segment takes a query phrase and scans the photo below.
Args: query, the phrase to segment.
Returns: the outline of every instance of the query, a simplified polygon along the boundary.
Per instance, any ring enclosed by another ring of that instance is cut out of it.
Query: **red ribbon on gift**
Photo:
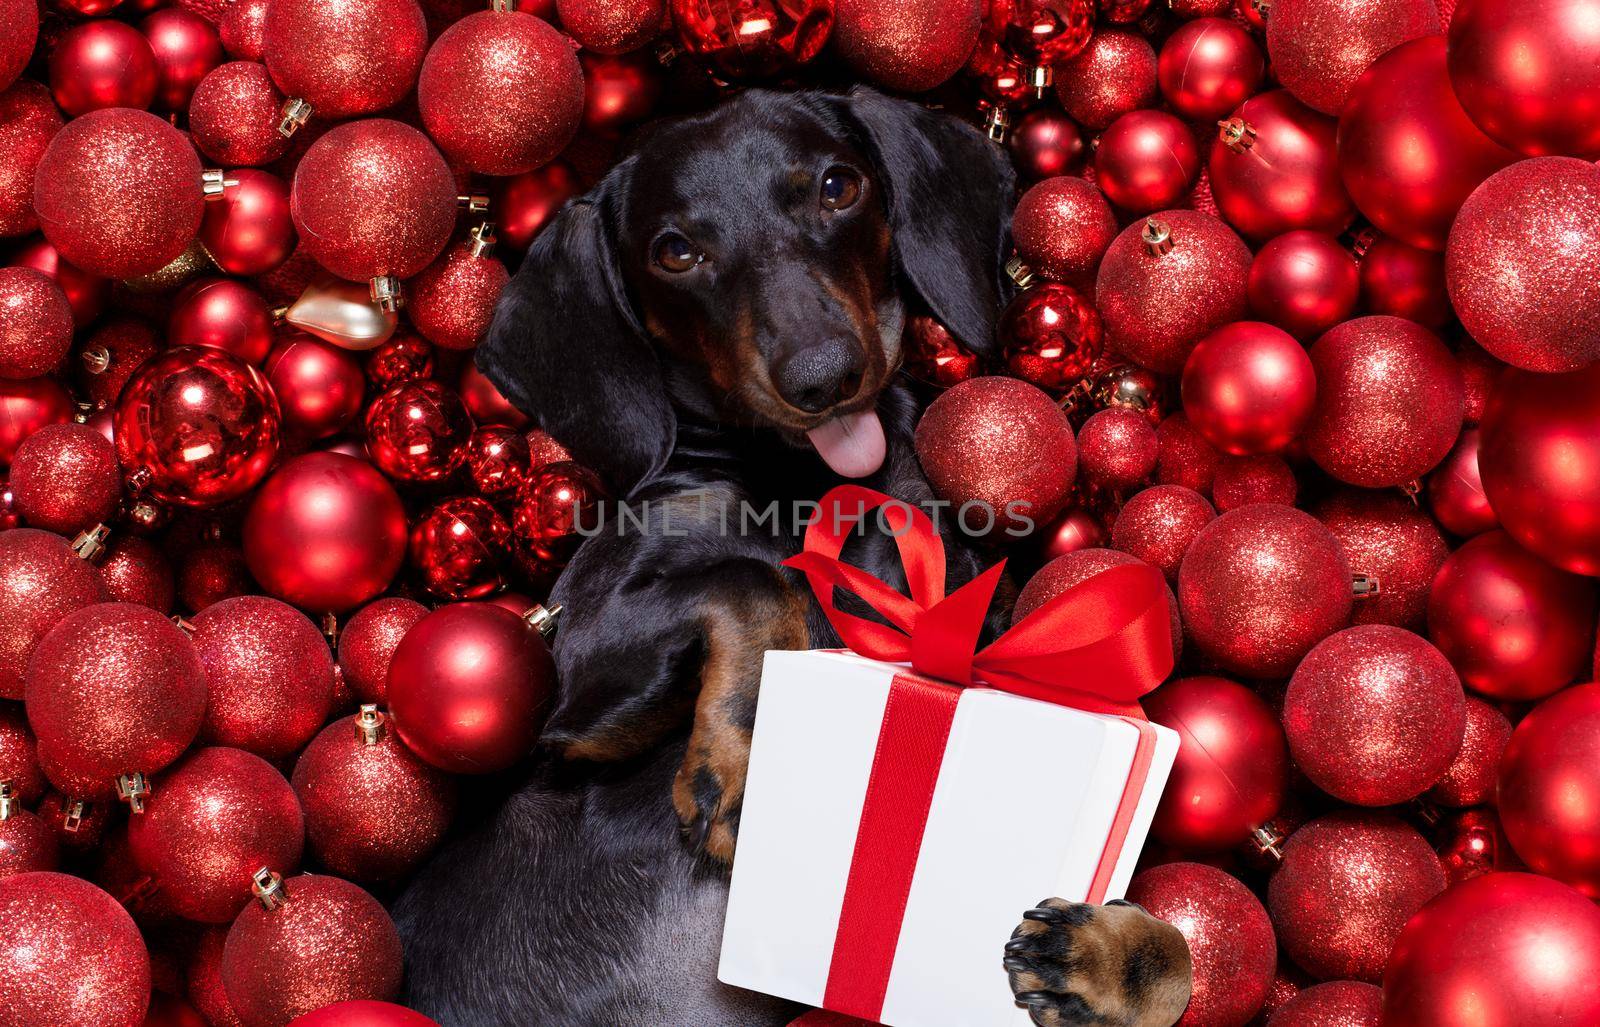
[[[849,649],[876,661],[911,664],[912,672],[895,675],[885,709],[858,830],[823,1002],[826,1009],[874,1021],[880,1016],[935,785],[961,690],[982,685],[1054,704],[1134,719],[1142,729],[1133,764],[1087,901],[1102,902],[1151,765],[1155,737],[1136,701],[1166,678],[1174,663],[1164,578],[1153,568],[1139,563],[1110,568],[1049,600],[984,648],[978,648],[987,613],[1004,568],[1003,560],[951,594],[945,595],[945,553],[937,530],[924,511],[860,485],[842,485],[829,491],[805,536],[804,551],[784,562],[805,574],[831,624]],[[839,558],[847,538],[874,509],[894,539],[906,574],[909,596]],[[881,622],[841,611],[835,602],[838,589],[855,594],[882,618]]]

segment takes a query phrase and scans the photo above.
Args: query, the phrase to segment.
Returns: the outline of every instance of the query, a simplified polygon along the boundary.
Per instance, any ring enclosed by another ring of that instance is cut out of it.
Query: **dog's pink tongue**
[[[886,443],[882,425],[875,411],[870,410],[835,417],[807,433],[809,440],[823,459],[835,473],[848,478],[859,478],[871,475],[881,467],[886,455]]]

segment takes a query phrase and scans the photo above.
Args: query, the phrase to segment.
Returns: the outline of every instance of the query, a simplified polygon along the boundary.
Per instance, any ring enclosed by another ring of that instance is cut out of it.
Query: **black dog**
[[[586,539],[551,595],[566,608],[554,648],[561,683],[532,779],[477,833],[446,849],[414,882],[394,910],[407,941],[409,1001],[449,1027],[632,1025],[778,1027],[801,1012],[793,1004],[719,985],[714,972],[763,651],[838,644],[803,585],[777,566],[797,549],[801,526],[791,504],[852,476],[911,504],[933,498],[909,444],[918,404],[896,374],[906,310],[930,312],[979,353],[992,351],[1013,178],[1003,153],[971,128],[906,102],[859,90],[848,95],[746,93],[712,111],[655,126],[588,196],[572,204],[539,236],[506,294],[477,361],[503,392],[590,467],[645,525]],[[1028,913],[1002,953],[1017,998],[1040,1024],[1168,1024],[1189,999],[1189,956],[1178,932],[1128,904],[1094,907],[1052,900]],[[952,588],[981,568],[975,551],[950,538]],[[846,556],[888,578],[891,561],[870,541]],[[741,503],[762,512],[777,500],[776,514],[749,531]]]

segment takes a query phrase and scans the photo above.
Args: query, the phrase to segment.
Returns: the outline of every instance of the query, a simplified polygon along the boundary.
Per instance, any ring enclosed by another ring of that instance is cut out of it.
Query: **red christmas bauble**
[[[296,795],[280,773],[261,758],[236,748],[201,748],[153,784],[144,811],[129,818],[129,841],[136,863],[154,878],[164,902],[184,917],[206,923],[228,924],[250,900],[252,876],[263,865],[286,874],[299,866],[304,840],[304,819]]]
[[[1220,458],[1211,485],[1212,501],[1220,513],[1257,503],[1270,503],[1293,506],[1298,494],[1298,482],[1293,471],[1281,457],[1273,454],[1258,454],[1245,456],[1224,456]]]
[[[167,328],[168,339],[173,346],[207,346],[231,353],[246,363],[259,366],[269,353],[273,342],[273,316],[263,296],[250,286],[231,278],[207,277],[196,280],[184,288],[174,300]]]
[[[417,335],[401,330],[370,352],[365,370],[366,379],[375,391],[382,392],[402,383],[430,379],[435,371],[434,350],[431,344]]]
[[[1090,487],[1123,491],[1136,485],[1154,472],[1158,456],[1159,444],[1154,428],[1142,413],[1122,407],[1111,407],[1092,414],[1080,428],[1077,440],[1080,478]]]
[[[1195,535],[1217,515],[1211,504],[1195,490],[1181,485],[1157,485],[1142,490],[1127,501],[1117,516],[1111,532],[1112,546],[1162,570],[1170,582],[1175,584],[1183,555]]]
[[[110,19],[95,19],[69,28],[60,36],[50,53],[49,68],[50,85],[58,106],[70,117],[105,108],[147,109],[155,97],[159,80],[156,59],[149,40],[135,28],[123,22]]]
[[[907,318],[902,341],[904,368],[907,374],[919,381],[943,389],[982,374],[983,363],[978,356],[966,347],[932,316],[912,315]]]
[[[195,88],[188,109],[191,135],[197,148],[210,159],[227,166],[264,164],[276,160],[287,151],[290,142],[277,129],[284,97],[274,85],[265,67],[253,61],[237,61],[221,65],[206,75]]]
[[[1250,250],[1230,229],[1212,216],[1195,211],[1169,210],[1130,225],[1115,238],[1101,263],[1096,286],[1096,303],[1103,321],[1107,346],[1155,372],[1178,373],[1195,343],[1215,328],[1245,316]]]
[[[1476,806],[1494,800],[1497,774],[1504,750],[1512,734],[1512,725],[1505,715],[1492,705],[1475,698],[1467,698],[1466,703],[1466,727],[1461,746],[1446,772],[1425,795],[1428,800],[1445,806],[1464,807]]]
[[[405,98],[415,83],[429,42],[425,19],[415,0],[276,0],[268,6],[263,27],[263,57],[273,79],[285,95],[306,100],[319,117],[335,119],[373,113],[390,107]]]
[[[1194,136],[1182,121],[1170,114],[1153,110],[1139,110],[1122,115],[1101,134],[1094,159],[1096,184],[1114,204],[1132,213],[1140,214],[1171,207],[1185,195],[1200,170],[1201,158]]]
[[[385,597],[364,606],[353,615],[340,633],[338,645],[338,662],[351,689],[362,702],[383,704],[386,698],[387,677],[394,651],[409,628],[428,614],[428,608],[413,600],[399,597]]]
[[[1000,377],[979,377],[961,383],[944,392],[930,404],[916,427],[915,446],[918,458],[935,492],[962,509],[963,524],[976,531],[1003,525],[1016,529],[1019,515],[1039,524],[1048,522],[1063,508],[1072,488],[1077,466],[1077,449],[1067,417],[1046,394],[1027,383]]]
[[[1077,55],[1057,65],[1053,71],[1057,97],[1068,114],[1088,129],[1103,130],[1119,117],[1132,111],[1154,106],[1158,98],[1158,57],[1147,39],[1138,32],[1113,28],[1101,28]]]
[[[237,60],[260,61],[264,55],[266,10],[271,0],[235,0],[227,4],[217,24],[217,28],[221,41],[229,56]]]
[[[106,279],[81,270],[62,259],[58,250],[47,240],[39,238],[15,251],[10,259],[10,267],[31,267],[50,277],[61,289],[72,309],[74,325],[80,329],[97,318],[109,299],[112,283]],[[34,178],[30,176],[28,182],[28,205],[32,211]]]
[[[655,110],[664,89],[661,65],[647,49],[626,54],[610,55],[580,52],[579,57],[583,78],[584,93],[583,128],[604,135],[615,135],[648,118]]]
[[[49,277],[31,268],[0,267],[0,377],[11,379],[30,379],[49,373],[57,367],[70,349],[73,325],[72,311],[63,292]]]
[[[489,329],[497,299],[511,278],[498,258],[487,252],[475,254],[470,246],[452,246],[408,284],[407,315],[418,332],[440,348],[464,350],[473,348]]]
[[[251,168],[243,168],[227,173],[232,181],[221,195],[207,204],[199,238],[209,258],[227,274],[251,276],[268,273],[286,261],[294,250],[296,239],[289,207],[289,188],[283,181],[272,174]]]
[[[1414,247],[1386,236],[1380,236],[1367,249],[1360,262],[1361,304],[1366,312],[1407,318],[1435,330],[1444,326],[1453,315],[1446,289],[1445,266],[1442,254]]]
[[[1040,67],[1053,65],[1069,59],[1082,50],[1092,36],[1096,10],[1095,0],[992,0],[986,13],[987,22],[1004,47],[1015,57],[1027,65]]]
[[[108,598],[103,581],[94,566],[76,556],[62,537],[45,531],[25,528],[0,532],[0,698],[21,699],[24,693],[24,676],[33,653],[43,636],[70,613]]]
[[[39,26],[39,6],[32,0],[0,0],[0,19],[10,28],[0,39],[0,90],[10,86],[27,66],[36,46]]]
[[[221,963],[221,976],[227,999],[243,1021],[250,1025],[286,1024],[298,1017],[333,1003],[355,999],[390,1000],[399,993],[402,975],[402,947],[398,932],[383,905],[358,886],[333,876],[305,874],[281,881],[282,903],[271,910],[254,901],[245,907],[228,932]]]
[[[1221,327],[1200,340],[1187,359],[1182,376],[1182,400],[1189,420],[1213,446],[1224,453],[1244,454],[1280,451],[1296,438],[1309,421],[1316,398],[1317,382],[1310,359],[1301,344],[1282,330],[1258,321],[1240,321]]]
[[[242,552],[234,546],[214,543],[195,546],[181,556],[177,576],[178,597],[184,607],[197,612],[224,599],[245,594],[252,589]]]
[[[74,778],[99,781],[107,794],[118,775],[135,772],[150,776],[175,760],[195,738],[206,710],[205,672],[189,638],[164,617],[147,607],[126,603],[102,603],[81,609],[61,619],[37,645],[27,667],[25,698],[29,720],[43,751]]]
[[[1019,258],[1032,269],[1048,278],[1077,285],[1090,284],[1103,255],[1118,232],[1115,218],[1102,193],[1093,185],[1080,178],[1065,176],[1046,178],[1027,190],[1018,201],[1012,223],[1012,234]]]
[[[390,1003],[367,1000],[352,1000],[333,1004],[297,1018],[289,1027],[439,1027],[436,1021],[404,1007]]]
[[[367,449],[375,465],[392,478],[409,482],[431,482],[443,480],[459,465],[465,444],[472,430],[471,420],[461,400],[448,388],[434,381],[413,381],[396,386],[373,400],[366,415]]]
[[[486,501],[477,497],[459,497],[441,501],[424,512],[415,523],[410,536],[410,560],[429,592],[441,598],[459,600],[484,598],[505,586],[505,571],[510,555],[511,532],[503,517]]]
[[[1075,123],[1054,110],[1043,108],[1026,113],[1013,127],[1007,139],[1007,148],[1023,180],[1031,181],[1077,172],[1083,164],[1087,146],[1084,136]]]
[[[145,321],[128,316],[114,316],[106,320],[84,341],[79,350],[78,381],[82,395],[98,410],[104,411],[116,401],[128,379],[138,367],[162,348],[163,341],[159,333]]]
[[[1352,599],[1349,568],[1334,536],[1310,515],[1290,507],[1264,503],[1250,505],[1225,513],[1200,531],[1185,554],[1179,573],[1178,595],[1188,633],[1200,650],[1224,669],[1252,678],[1285,677],[1311,647],[1349,620]]]
[[[404,510],[393,488],[370,463],[341,453],[308,453],[286,462],[257,492],[244,522],[244,554],[251,573],[269,593],[311,612],[340,612],[354,608],[385,590],[401,566],[405,554],[406,530]]]
[[[1301,989],[1275,1008],[1265,1027],[1378,1027],[1382,1001],[1382,990],[1375,985],[1354,981],[1330,981]]]
[[[1312,339],[1349,317],[1354,310],[1363,280],[1355,258],[1329,234],[1308,230],[1294,230],[1273,238],[1257,252],[1249,271],[1247,288],[1252,314],[1302,340]]]
[[[1596,604],[1593,583],[1545,564],[1499,530],[1475,537],[1450,555],[1434,579],[1428,603],[1428,634],[1450,660],[1467,686],[1495,700],[1527,700],[1545,697],[1585,675],[1590,659]]]
[[[319,439],[335,435],[350,425],[360,413],[365,384],[362,366],[351,352],[301,332],[291,332],[279,342],[264,361],[264,373],[279,402],[285,433],[302,438]]]
[[[1240,882],[1223,871],[1204,864],[1182,862],[1151,867],[1135,875],[1129,886],[1126,898],[1179,929],[1185,937],[1193,964],[1192,996],[1178,1027],[1208,1027],[1215,1024],[1245,1024],[1261,1008],[1274,977],[1276,946],[1272,924],[1259,900]]]
[[[1447,813],[1441,825],[1434,830],[1434,842],[1448,882],[1452,885],[1497,871],[1525,869],[1506,839],[1498,818],[1491,806],[1479,806]],[[1494,781],[1491,767],[1490,781],[1491,795]]]
[[[131,917],[110,895],[81,878],[50,872],[21,874],[0,880],[0,1007],[14,1023],[55,1027],[141,1027],[151,994],[150,960],[143,940]]]
[[[19,874],[55,870],[59,864],[59,846],[53,829],[38,817],[20,806],[20,799],[8,793],[0,799],[0,856],[0,880]]]
[[[114,446],[92,427],[75,424],[48,425],[28,437],[17,450],[10,472],[10,483],[17,510],[29,525],[69,536],[111,518],[121,499],[121,479]]]
[[[32,207],[34,172],[50,141],[62,126],[63,121],[47,89],[41,83],[25,80],[0,91],[0,237],[23,235],[38,229],[38,222]]]
[[[597,519],[592,509],[603,493],[598,477],[582,466],[570,460],[544,464],[531,471],[519,488],[512,511],[513,555],[527,576],[538,579],[551,577],[565,564],[581,541],[578,528],[581,523],[595,524]]]
[[[716,0],[670,0],[671,19],[679,45],[720,78],[732,81],[783,77],[816,58],[834,26],[835,6],[832,0],[802,0],[786,3],[762,0],[740,3]],[[964,51],[945,77],[957,70],[967,55]],[[866,43],[882,45],[880,40],[869,38]],[[842,22],[845,12],[838,12]]]
[[[837,0],[832,35],[833,49],[860,75],[899,92],[924,92],[946,81],[962,68],[978,41],[983,12],[981,0],[939,0],[911,5],[875,0]],[[673,10],[681,38],[684,31],[679,9],[688,5],[682,0],[673,0]],[[727,71],[720,60],[718,71]],[[819,6],[818,0],[804,6]]]
[[[520,429],[529,422],[528,416],[514,407],[498,390],[493,383],[478,370],[470,360],[463,364],[458,386],[459,394],[475,422],[480,425],[504,425]],[[559,459],[568,459],[565,454]]]
[[[374,709],[334,721],[321,731],[301,755],[294,769],[292,783],[306,814],[306,828],[312,850],[333,872],[362,881],[394,880],[409,874],[437,845],[451,821],[456,803],[457,785],[451,777],[419,760],[396,738],[383,715]]]
[[[368,119],[339,125],[315,141],[298,163],[291,190],[291,213],[302,243],[324,268],[346,279],[360,281],[379,276],[408,278],[418,273],[443,250],[455,224],[456,188],[450,169],[428,138],[407,124],[387,119]]]
[[[1414,915],[1396,941],[1383,979],[1384,1027],[1434,1027],[1443,1011],[1469,1010],[1475,1026],[1508,1027],[1543,1022],[1555,1015],[1574,1024],[1600,1022],[1600,911],[1581,894],[1549,878],[1523,873],[1493,873],[1457,884]]]
[[[1462,339],[1457,345],[1454,356],[1462,376],[1465,393],[1464,422],[1471,427],[1480,423],[1497,380],[1508,366],[1469,340]]]
[[[1355,217],[1355,209],[1340,179],[1336,145],[1337,122],[1300,103],[1287,90],[1275,90],[1247,100],[1227,122],[1222,123],[1211,147],[1208,167],[1213,196],[1224,220],[1252,239],[1266,239],[1298,228],[1338,235]]]
[[[1011,613],[1013,622],[1019,621],[1050,600],[1110,568],[1138,563],[1137,559],[1125,553],[1098,547],[1103,533],[1098,523],[1084,514],[1085,528],[1077,533],[1079,544],[1073,548],[1049,547],[1045,554],[1049,561],[1034,574],[1019,592]],[[1167,591],[1174,662],[1181,656],[1182,628],[1176,599],[1169,587]],[[1082,512],[1074,509],[1069,515]],[[1051,541],[1060,541],[1059,535]]]
[[[1106,538],[1105,526],[1097,516],[1082,507],[1074,506],[1068,508],[1037,531],[1039,551],[1043,558],[1053,560],[1069,553],[1073,553],[1103,545]]]
[[[1479,432],[1474,429],[1465,429],[1456,446],[1446,458],[1428,477],[1428,502],[1434,518],[1448,531],[1458,536],[1470,537],[1499,527],[1498,516],[1490,505],[1479,473],[1478,458],[1480,443]]]
[[[35,738],[27,724],[25,712],[19,704],[0,704],[0,781],[8,781],[16,800],[31,807],[45,793],[46,781],[37,759]]]
[[[453,773],[490,773],[508,768],[527,755],[536,737],[554,689],[554,666],[545,643],[536,630],[516,615],[488,603],[457,603],[438,608],[411,628],[393,654],[387,684],[387,699],[399,738],[426,763]]]
[[[1210,493],[1220,456],[1181,411],[1161,420],[1157,430],[1158,442],[1157,483],[1181,485],[1192,489],[1204,496]]]
[[[64,258],[85,271],[111,278],[129,278],[160,270],[184,252],[196,234],[203,214],[199,161],[187,139],[175,127],[146,112],[122,108],[92,111],[73,120],[54,136],[35,172],[34,204],[43,232]]]
[[[0,379],[0,465],[9,465],[24,440],[47,425],[67,423],[73,416],[73,404],[70,395],[51,378],[40,377],[17,381]]]
[[[1103,348],[1103,329],[1092,302],[1074,287],[1056,282],[1043,282],[1018,294],[1003,311],[998,328],[1004,359],[1011,375],[1058,395],[1069,390],[1087,374]]]
[[[164,615],[171,613],[176,587],[171,564],[163,553],[150,541],[133,535],[124,535],[112,543],[100,566],[100,574],[113,601],[143,604]]]
[[[1600,797],[1600,684],[1590,683],[1562,691],[1538,704],[1515,728],[1500,760],[1496,804],[1505,832],[1518,856],[1533,870],[1566,883],[1592,899],[1600,896],[1600,828],[1587,812]]]
[[[1170,682],[1145,698],[1144,705],[1151,720],[1180,733],[1180,751],[1150,829],[1159,841],[1191,852],[1221,851],[1239,844],[1277,812],[1284,795],[1288,773],[1288,753],[1282,729],[1271,708],[1255,693],[1237,683],[1218,677],[1189,677]]]
[[[575,136],[584,111],[584,80],[571,40],[542,19],[515,11],[479,11],[451,25],[430,48],[418,81],[418,104],[425,127],[447,156],[474,171],[495,176],[528,172],[557,156]],[[662,25],[663,0],[638,0],[628,3],[605,0],[570,0],[564,5],[602,13],[653,7],[656,19],[647,29],[651,36]],[[583,37],[568,24],[573,36]]]
[[[1238,23],[1225,18],[1209,17],[1185,22],[1163,43],[1159,59],[1158,78],[1162,92],[1172,110],[1184,119],[1210,121],[1226,117],[1257,90],[1265,74],[1265,59],[1250,32]]]
[[[489,425],[475,430],[468,441],[464,461],[467,472],[479,494],[492,499],[509,497],[514,494],[531,471],[531,453],[526,439],[517,429],[498,425]]]
[[[213,69],[222,63],[224,54],[221,40],[211,21],[191,11],[176,7],[158,10],[148,16],[140,26],[153,52],[157,82],[155,98],[158,105],[170,111],[185,111],[196,86]]]
[[[1377,580],[1378,592],[1361,597],[1354,605],[1354,624],[1383,623],[1420,631],[1425,619],[1427,598],[1434,575],[1450,552],[1433,520],[1401,494],[1344,488],[1321,501],[1312,512],[1326,525],[1339,542],[1353,573]]]
[[[581,184],[572,166],[561,160],[554,160],[544,166],[521,175],[496,179],[492,203],[497,228],[506,247],[512,252],[520,254],[525,252],[536,234],[561,208],[568,200],[582,191]]]
[[[221,927],[208,927],[201,931],[184,970],[184,989],[189,1000],[213,1027],[246,1027],[227,999],[221,980],[220,967],[228,929]]]
[[[1381,56],[1409,40],[1441,33],[1441,22],[1433,0],[1278,0],[1272,6],[1266,33],[1267,51],[1277,77],[1300,101],[1324,113],[1337,116],[1359,77]]]
[[[1481,181],[1516,159],[1517,154],[1493,142],[1469,121],[1451,89],[1445,70],[1445,43],[1442,36],[1430,36],[1405,43],[1378,59],[1354,86],[1340,116],[1338,136],[1339,166],[1345,186],[1358,208],[1381,231],[1413,246],[1442,250],[1458,209]]]

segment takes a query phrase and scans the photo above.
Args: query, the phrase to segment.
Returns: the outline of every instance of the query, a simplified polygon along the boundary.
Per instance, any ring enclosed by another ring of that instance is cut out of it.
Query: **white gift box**
[[[1004,945],[1025,911],[1049,896],[1084,902],[1098,874],[1105,900],[1123,895],[1178,749],[1178,734],[1166,728],[1069,708],[986,688],[960,690],[914,866],[878,1020],[889,1027],[1028,1027],[1029,1015],[1014,1004],[1002,962]],[[892,682],[907,669],[840,651],[766,653],[721,952],[720,981],[822,1008],[870,777],[873,771]],[[1135,765],[1148,763],[1141,788]]]

